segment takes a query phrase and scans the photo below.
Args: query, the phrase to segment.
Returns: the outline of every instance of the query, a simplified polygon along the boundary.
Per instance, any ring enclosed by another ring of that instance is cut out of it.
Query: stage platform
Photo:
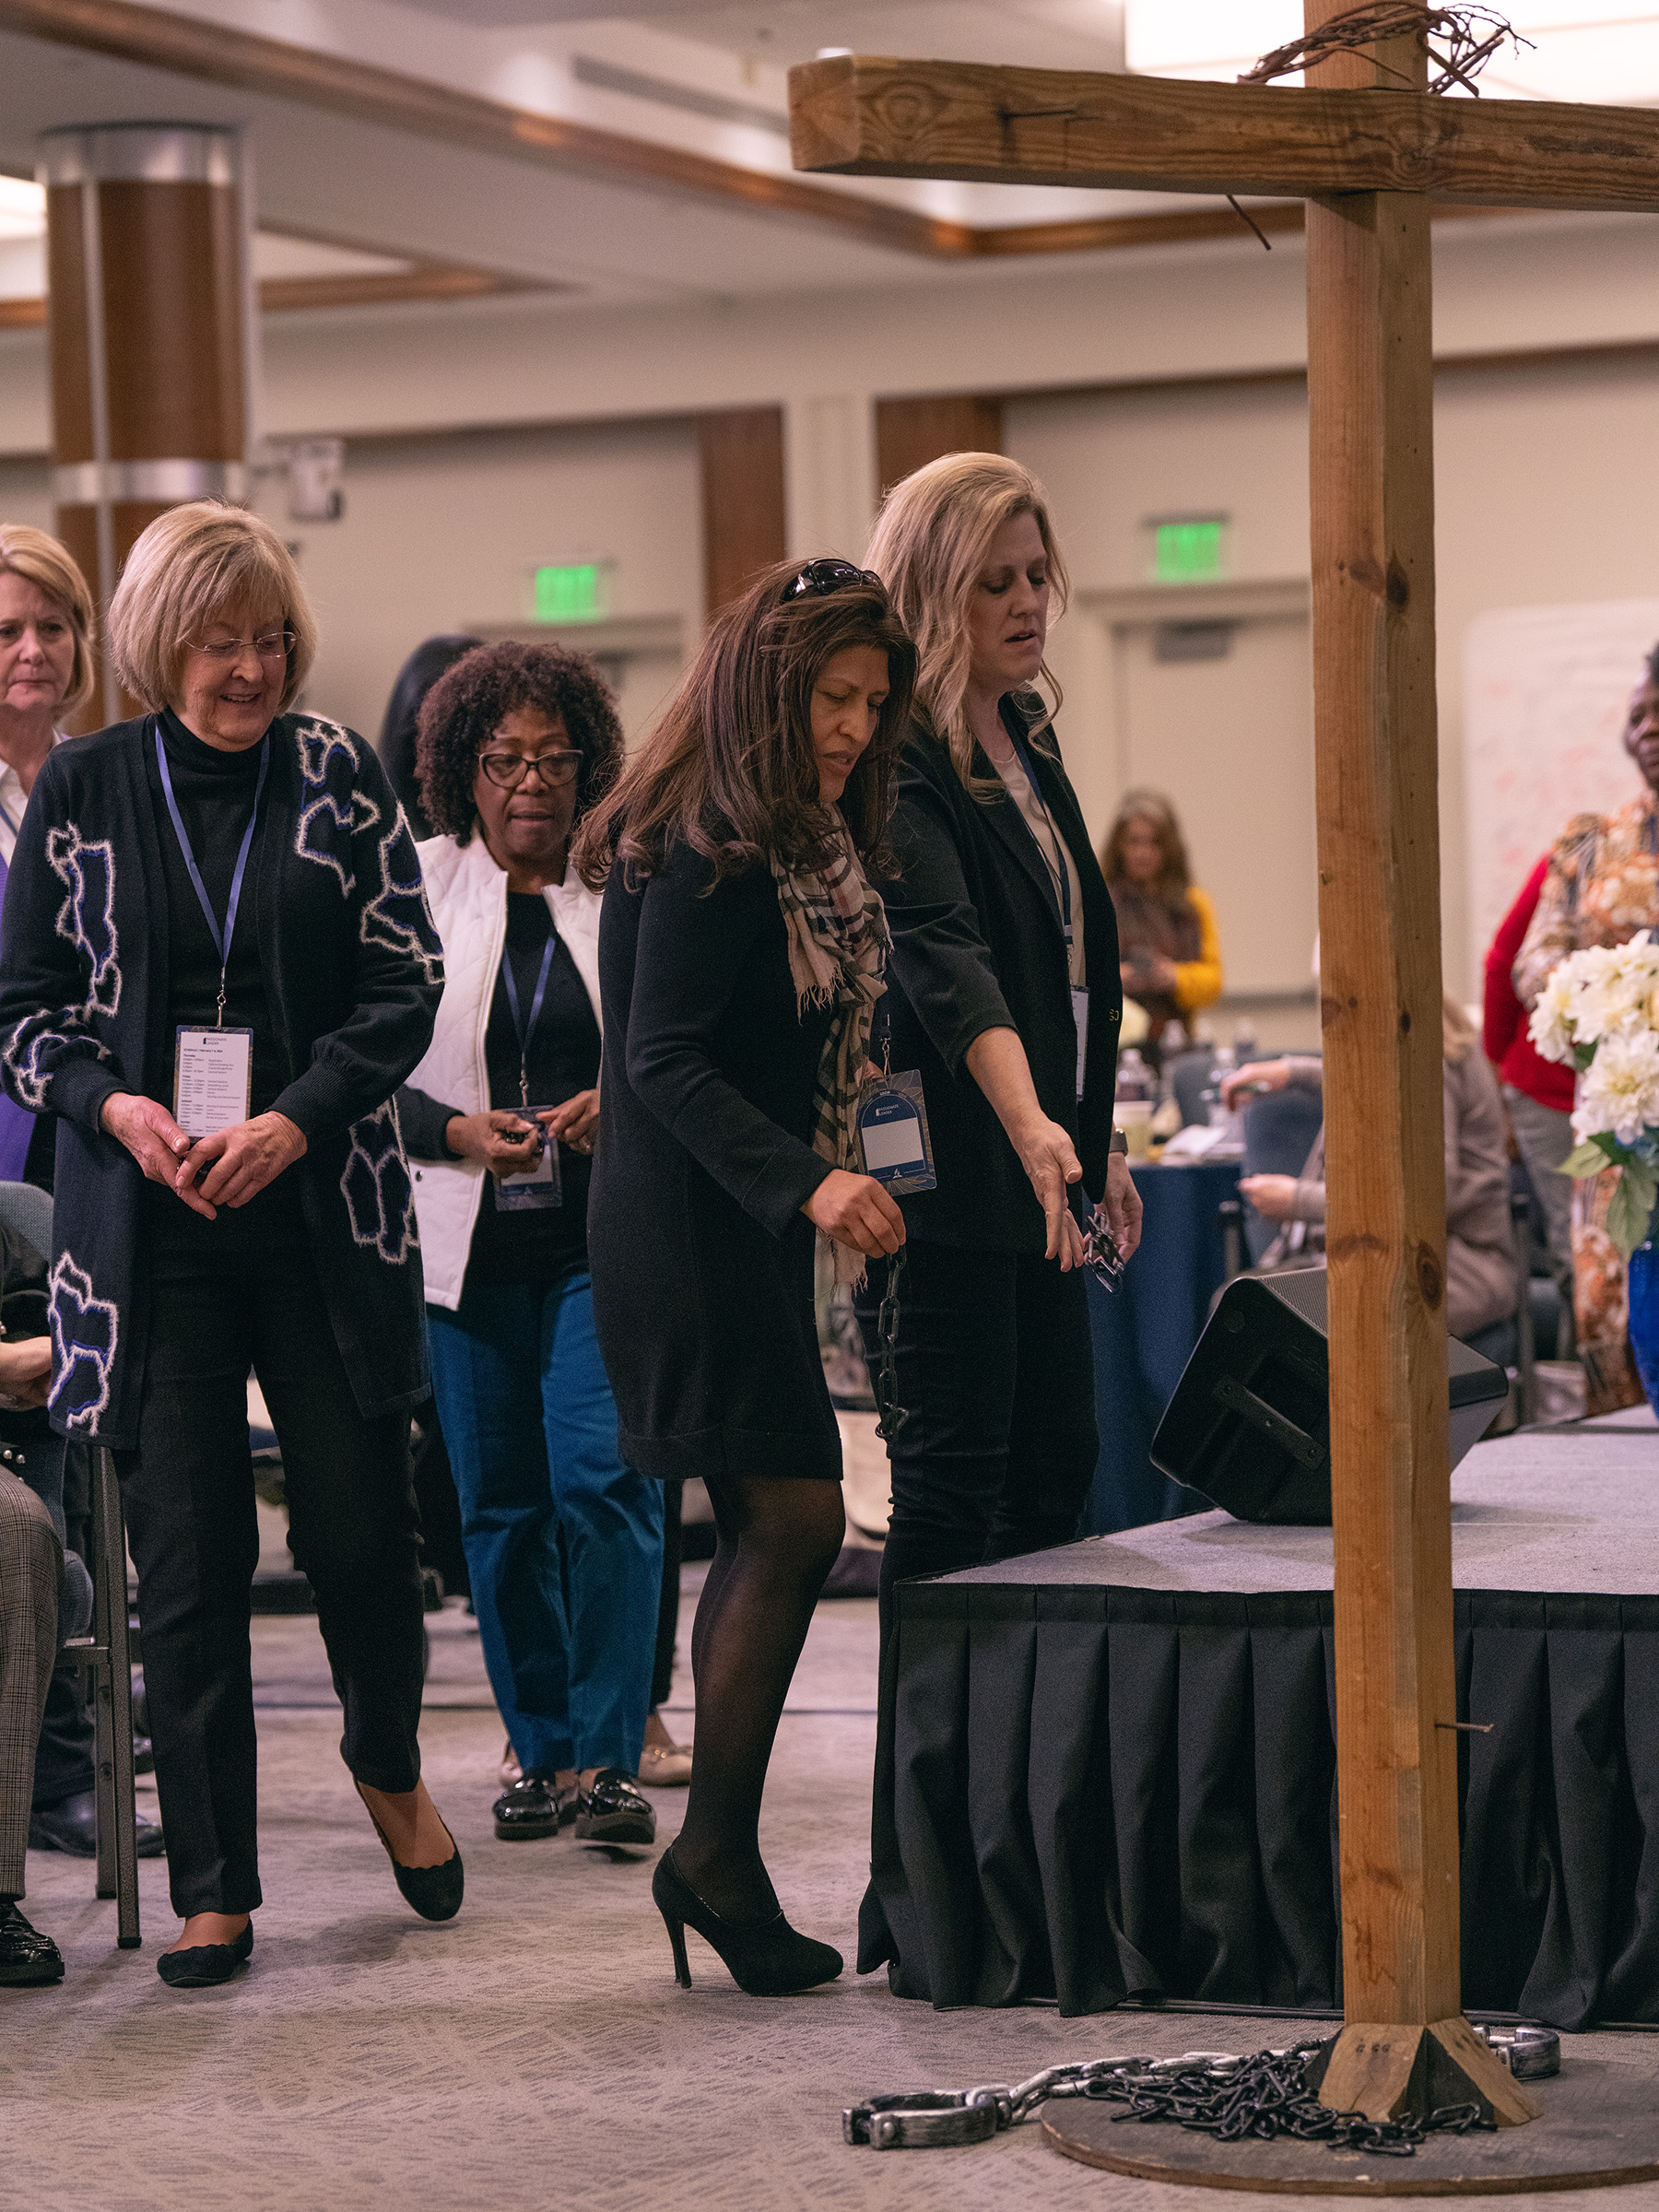
[[[1287,2007],[1339,2006],[1332,1649],[1331,1531],[1252,1526],[1214,1511],[903,1587],[881,1701],[871,1888],[862,1922],[861,1967],[890,1959],[894,1990],[943,2006],[1057,1998],[1063,2014],[1099,2012],[1133,1994]],[[1578,2029],[1598,2020],[1659,2020],[1659,1428],[1648,1410],[1520,1433],[1475,1447],[1452,1478],[1457,1714],[1492,1728],[1459,1738],[1465,2003]]]

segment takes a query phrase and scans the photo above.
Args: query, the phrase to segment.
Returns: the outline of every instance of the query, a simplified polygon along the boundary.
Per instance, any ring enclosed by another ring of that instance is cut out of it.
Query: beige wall
[[[677,617],[685,637],[696,636],[702,605],[700,496],[695,440],[685,427],[637,426],[618,429],[544,431],[485,439],[453,437],[354,449],[349,459],[345,515],[335,524],[288,524],[283,478],[267,479],[262,501],[271,520],[299,545],[300,566],[318,614],[323,641],[306,700],[317,710],[376,737],[393,679],[410,649],[434,632],[518,624],[530,611],[530,572],[537,562],[607,558],[616,563],[611,612],[618,617]],[[623,681],[622,713],[632,735],[674,673],[655,659]]]

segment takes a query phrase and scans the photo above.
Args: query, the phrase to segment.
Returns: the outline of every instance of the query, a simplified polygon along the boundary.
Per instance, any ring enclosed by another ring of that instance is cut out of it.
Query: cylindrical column
[[[37,176],[47,190],[50,335],[57,528],[107,607],[126,552],[146,524],[173,504],[208,495],[241,497],[245,484],[253,310],[241,147],[234,130],[194,125],[116,124],[53,130],[41,137]],[[108,666],[93,718],[116,719],[122,711],[118,688]]]

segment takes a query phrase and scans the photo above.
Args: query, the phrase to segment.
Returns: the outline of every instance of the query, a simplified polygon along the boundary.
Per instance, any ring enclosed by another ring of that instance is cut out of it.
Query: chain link
[[[886,1285],[877,1315],[878,1363],[871,1382],[878,1410],[877,1435],[890,1443],[912,1416],[900,1403],[896,1360],[900,1307],[900,1288],[906,1262],[906,1250],[901,1246],[888,1260]]]

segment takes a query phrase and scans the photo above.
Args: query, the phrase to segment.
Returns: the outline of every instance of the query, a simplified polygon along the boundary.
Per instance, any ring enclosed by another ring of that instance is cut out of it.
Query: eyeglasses
[[[582,759],[579,751],[559,750],[529,756],[508,750],[481,753],[478,764],[486,777],[494,784],[508,791],[517,788],[531,767],[537,769],[544,785],[552,788],[570,784],[577,778]]]
[[[216,639],[205,641],[186,641],[188,649],[213,662],[229,665],[249,646],[262,662],[274,663],[286,660],[294,641],[292,630],[283,629],[265,632],[252,638]]]
[[[881,580],[876,573],[838,559],[820,559],[808,563],[789,584],[782,594],[783,604],[801,597],[829,595],[844,589],[863,585],[883,588]]]

